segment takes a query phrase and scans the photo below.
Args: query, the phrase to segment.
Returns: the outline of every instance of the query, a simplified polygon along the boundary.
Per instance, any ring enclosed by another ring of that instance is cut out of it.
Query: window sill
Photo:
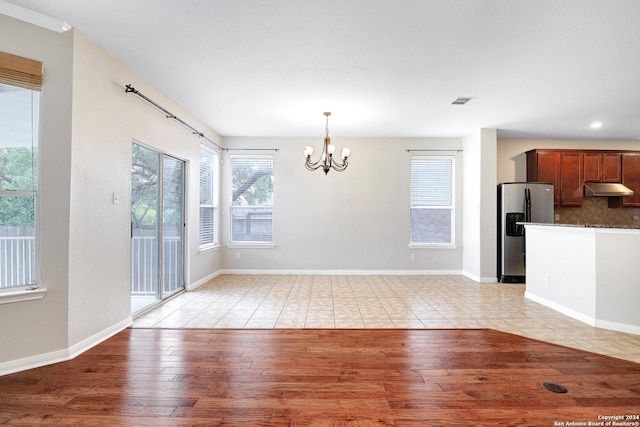
[[[212,244],[214,245],[203,246],[199,248],[198,253],[201,254],[207,253],[212,251],[216,250],[222,246],[218,244]]]
[[[0,304],[5,304],[19,302],[42,299],[47,291],[47,289],[43,288],[30,289],[24,288],[13,290],[0,292]]]
[[[235,242],[227,244],[227,248],[240,248],[261,249],[268,249],[275,248],[275,243],[271,242]]]
[[[458,245],[454,244],[409,244],[409,248],[414,249],[456,249]]]

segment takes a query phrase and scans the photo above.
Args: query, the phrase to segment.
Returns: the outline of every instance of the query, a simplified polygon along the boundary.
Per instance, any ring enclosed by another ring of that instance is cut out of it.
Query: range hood
[[[584,193],[585,197],[592,197],[629,196],[634,196],[634,191],[624,185],[620,183],[584,183]]]

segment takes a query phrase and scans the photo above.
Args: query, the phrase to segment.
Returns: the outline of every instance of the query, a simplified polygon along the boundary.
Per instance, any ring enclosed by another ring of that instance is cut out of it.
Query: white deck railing
[[[132,242],[131,295],[155,295],[158,282],[157,238],[154,236],[133,236]],[[182,261],[182,245],[180,237],[165,237],[163,248],[163,280],[164,286],[163,293],[169,293],[182,286],[183,282]]]
[[[37,282],[35,267],[36,254],[34,237],[13,237],[0,237],[0,288],[14,287]],[[157,238],[153,236],[134,236],[132,243],[131,293],[139,295],[156,294],[158,277],[157,270],[158,262],[156,258],[157,250]],[[165,237],[163,248],[164,254],[163,273],[164,293],[171,292],[182,285],[183,281],[182,262],[182,245],[180,237]]]
[[[10,237],[0,237],[0,288],[14,287],[36,283],[35,270],[35,260],[36,254],[34,237],[21,237],[14,236]]]

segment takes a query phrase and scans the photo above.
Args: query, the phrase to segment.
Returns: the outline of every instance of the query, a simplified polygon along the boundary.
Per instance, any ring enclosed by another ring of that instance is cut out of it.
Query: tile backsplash
[[[636,226],[640,225],[640,221],[634,218],[640,218],[640,208],[608,208],[608,197],[584,197],[582,207],[571,208],[563,207],[556,207],[554,210],[556,217],[559,216],[555,223],[564,224],[596,224],[613,225]]]

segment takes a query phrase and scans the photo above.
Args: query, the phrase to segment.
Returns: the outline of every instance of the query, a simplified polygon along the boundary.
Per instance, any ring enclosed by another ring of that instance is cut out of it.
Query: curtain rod
[[[280,150],[277,148],[225,148],[226,151],[276,151],[276,152]]]
[[[166,118],[175,120],[183,126],[192,131],[193,134],[205,139],[213,144],[221,150],[226,150],[217,144],[217,143],[206,136],[201,132],[178,117],[143,94],[141,93],[129,84],[127,84],[125,89],[125,93],[132,93],[140,97],[153,106],[164,113],[166,114]]]
[[[459,153],[464,151],[461,149],[406,149],[406,152],[457,152]]]

